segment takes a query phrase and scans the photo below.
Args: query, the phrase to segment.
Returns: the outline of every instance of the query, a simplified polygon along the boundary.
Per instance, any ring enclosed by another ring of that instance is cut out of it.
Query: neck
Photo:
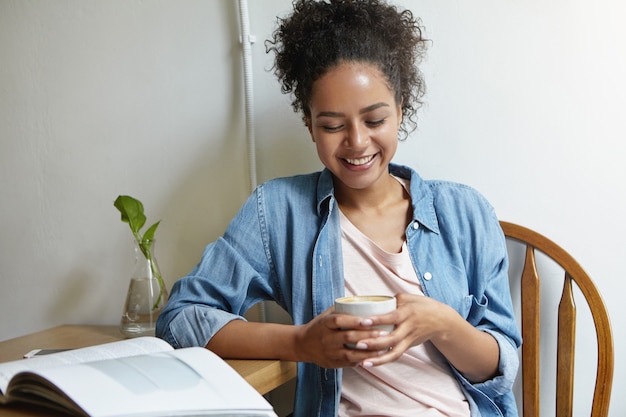
[[[401,184],[389,174],[383,177],[373,185],[367,188],[361,189],[355,189],[347,187],[335,178],[334,182],[335,196],[340,207],[345,211],[366,211],[370,210],[383,209],[388,206],[396,204],[401,200],[409,198]]]

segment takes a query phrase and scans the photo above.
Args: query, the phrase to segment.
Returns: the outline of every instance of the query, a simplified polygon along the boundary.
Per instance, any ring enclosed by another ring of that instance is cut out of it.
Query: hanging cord
[[[246,0],[239,0],[239,8],[241,28],[241,38],[243,54],[243,67],[246,123],[246,132],[248,151],[249,177],[250,183],[250,191],[253,192],[257,185],[256,172],[255,133],[255,119],[254,106],[253,83],[251,47],[256,39],[250,34],[248,8],[248,4]]]
[[[251,46],[256,40],[254,36],[250,35],[248,5],[247,0],[239,0],[239,8],[243,62],[244,89],[245,99],[246,131],[248,156],[250,192],[254,191],[257,185],[256,169],[255,118],[254,105],[253,84],[252,61]],[[262,322],[266,322],[266,314],[265,303],[261,302],[255,306],[258,312],[258,320]]]

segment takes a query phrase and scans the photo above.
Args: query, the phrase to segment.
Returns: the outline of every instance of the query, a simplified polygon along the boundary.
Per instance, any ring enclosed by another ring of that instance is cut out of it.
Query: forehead
[[[322,104],[346,104],[371,100],[378,101],[385,101],[391,104],[395,104],[394,94],[385,76],[375,65],[358,62],[343,62],[330,69],[312,85],[311,106]]]

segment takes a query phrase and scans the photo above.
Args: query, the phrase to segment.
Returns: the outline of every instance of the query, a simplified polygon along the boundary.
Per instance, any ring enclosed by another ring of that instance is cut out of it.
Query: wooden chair
[[[564,270],[563,289],[558,308],[556,391],[556,417],[571,417],[573,413],[573,394],[576,315],[572,282],[577,285],[588,304],[595,327],[597,346],[597,366],[591,417],[604,417],[608,415],[613,376],[614,360],[612,331],[606,307],[594,283],[574,258],[558,245],[535,231],[512,223],[500,222],[506,237],[526,245],[524,265],[521,275],[521,299],[522,333],[523,340],[521,365],[522,373],[523,417],[540,417],[540,411],[540,279],[536,264],[535,251],[541,252],[554,261]]]

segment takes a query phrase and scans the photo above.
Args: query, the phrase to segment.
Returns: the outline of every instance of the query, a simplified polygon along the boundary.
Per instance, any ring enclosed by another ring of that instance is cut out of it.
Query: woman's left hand
[[[361,366],[367,367],[376,366],[395,361],[409,348],[430,340],[451,364],[473,382],[484,381],[494,376],[497,372],[499,360],[499,347],[493,336],[474,327],[449,306],[426,296],[402,293],[396,295],[397,309],[388,314],[372,317],[372,326],[383,324],[392,324],[396,327],[389,335],[360,340],[357,345],[364,349],[378,352],[388,350],[384,353],[373,356],[362,361]]]
[[[372,339],[364,339],[359,342],[359,346],[364,349],[376,351],[388,350],[387,353],[366,359],[361,365],[366,367],[380,365],[396,360],[408,349],[412,346],[418,345],[433,338],[445,324],[445,315],[450,313],[451,308],[431,298],[419,295],[403,293],[396,295],[397,307],[394,311],[383,315],[372,317],[372,326],[384,324],[395,324],[395,329],[388,336],[382,336]]]

